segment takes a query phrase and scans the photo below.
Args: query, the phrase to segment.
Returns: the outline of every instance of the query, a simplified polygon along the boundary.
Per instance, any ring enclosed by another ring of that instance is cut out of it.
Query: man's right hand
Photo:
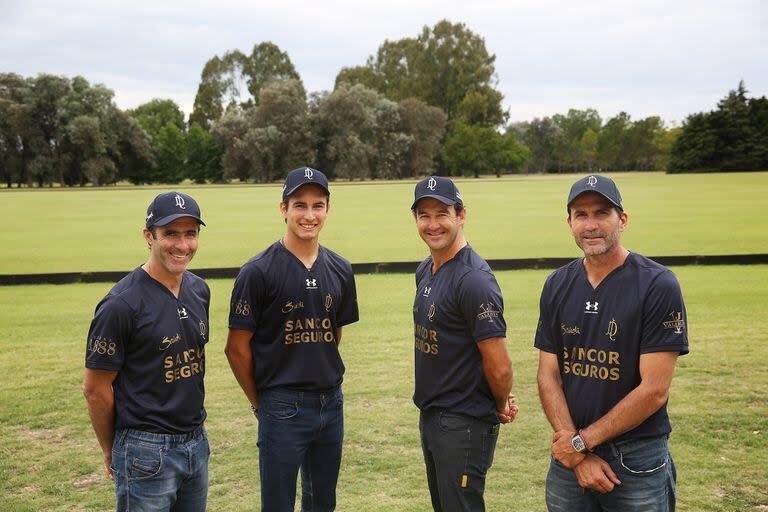
[[[584,460],[584,454],[574,451],[571,440],[576,433],[566,429],[557,431],[553,435],[553,442],[551,447],[551,451],[555,459],[567,468],[573,469]]]
[[[111,469],[112,457],[111,450],[109,453],[105,453],[104,456],[104,463],[106,471],[106,475],[110,480],[114,480],[114,476]]]
[[[586,455],[583,461],[573,468],[574,472],[581,487],[592,489],[604,494],[612,491],[616,485],[622,484],[608,463],[598,456],[590,453]]]

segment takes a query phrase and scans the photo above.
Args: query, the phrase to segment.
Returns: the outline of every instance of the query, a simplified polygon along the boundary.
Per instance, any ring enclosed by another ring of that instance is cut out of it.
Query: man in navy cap
[[[336,505],[336,488],[342,455],[343,427],[343,400],[341,385],[345,369],[339,351],[343,326],[358,321],[355,281],[350,262],[319,244],[319,236],[328,215],[330,193],[327,179],[322,172],[305,166],[287,174],[279,208],[286,225],[285,236],[244,264],[235,282],[232,294],[226,354],[233,372],[243,390],[258,421],[258,440],[262,511],[293,512],[298,471],[302,476],[302,511],[330,512]]]
[[[143,234],[149,249],[149,259],[116,284],[97,306],[88,335],[85,362],[84,391],[92,424],[102,451],[107,476],[115,481],[118,511],[203,511],[206,506],[208,483],[207,465],[210,451],[203,423],[206,417],[204,402],[205,346],[208,340],[210,290],[204,281],[186,270],[197,249],[202,220],[199,206],[193,198],[183,193],[169,192],[157,196],[148,207]]]
[[[462,230],[467,217],[462,198],[453,182],[446,178],[434,176],[420,181],[416,186],[412,208],[419,234],[430,250],[430,256],[420,264],[416,272],[417,287],[413,310],[415,342],[415,389],[413,399],[420,412],[420,435],[432,505],[435,511],[484,511],[484,487],[487,472],[491,466],[500,424],[512,422],[517,412],[512,393],[512,366],[506,347],[506,326],[504,318],[502,293],[489,266],[467,243]]]
[[[553,430],[552,457],[546,484],[546,500],[549,511],[672,511],[675,507],[675,468],[667,443],[671,428],[666,406],[677,357],[688,352],[686,313],[680,286],[673,273],[658,263],[625,249],[620,241],[628,219],[616,184],[605,176],[591,175],[574,182],[567,200],[568,223],[576,244],[585,255],[548,276],[541,295],[539,321],[534,344],[540,351],[538,378],[540,400]]]

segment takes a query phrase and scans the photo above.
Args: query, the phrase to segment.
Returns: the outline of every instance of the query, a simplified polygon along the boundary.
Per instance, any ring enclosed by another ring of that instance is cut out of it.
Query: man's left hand
[[[592,489],[604,494],[612,491],[616,485],[622,484],[608,463],[599,457],[593,454],[588,454],[583,461],[574,468],[574,473],[581,487]]]
[[[516,416],[520,409],[515,405],[516,401],[516,397],[513,393],[509,393],[505,406],[502,410],[497,411],[500,423],[505,424],[510,423],[514,420]]]

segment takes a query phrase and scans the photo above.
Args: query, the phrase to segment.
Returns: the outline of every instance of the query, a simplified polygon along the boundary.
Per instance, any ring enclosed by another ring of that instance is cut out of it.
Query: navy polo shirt
[[[336,332],[338,328],[357,321],[359,317],[354,276],[350,262],[322,246],[311,270],[307,270],[302,262],[278,241],[243,265],[235,282],[232,294],[228,328],[253,332],[250,342],[254,365],[254,378],[257,390],[280,387],[314,391],[331,389],[341,384],[345,368],[339,353]]]
[[[86,368],[116,371],[117,375],[113,385],[116,415],[115,429],[130,428],[151,432],[169,434],[190,432],[202,424],[206,417],[204,399],[205,346],[209,338],[209,314],[210,290],[204,281],[188,271],[184,272],[178,299],[162,284],[151,277],[139,266],[116,284],[97,306],[89,331],[85,362]]]
[[[489,265],[467,244],[450,260],[444,264],[433,275],[432,270],[433,261],[431,256],[420,264],[416,272],[417,289],[413,309],[415,344],[415,390],[413,399],[418,409],[442,408],[493,423],[499,423],[495,402],[482,367],[482,358],[477,343],[490,338],[506,337],[506,326],[503,316],[503,300],[501,291]]]
[[[566,400],[572,419],[578,429],[585,428],[603,416],[640,383],[639,358],[644,353],[668,351],[688,354],[686,313],[680,286],[674,274],[662,265],[635,253],[630,253],[623,264],[614,270],[594,289],[589,283],[582,259],[576,260],[550,274],[544,286],[540,302],[540,317],[535,338],[535,348],[557,355]],[[663,435],[671,431],[666,404],[637,427],[617,437],[614,441]]]

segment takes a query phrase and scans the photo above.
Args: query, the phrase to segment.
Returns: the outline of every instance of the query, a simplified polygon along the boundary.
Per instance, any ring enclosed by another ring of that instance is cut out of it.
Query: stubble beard
[[[604,243],[598,246],[591,246],[583,242],[580,238],[588,233],[581,234],[581,237],[575,238],[575,241],[577,245],[584,253],[586,257],[595,256],[601,256],[607,253],[615,247],[619,238],[619,230],[608,233],[598,230],[589,233],[591,235],[603,236]]]

